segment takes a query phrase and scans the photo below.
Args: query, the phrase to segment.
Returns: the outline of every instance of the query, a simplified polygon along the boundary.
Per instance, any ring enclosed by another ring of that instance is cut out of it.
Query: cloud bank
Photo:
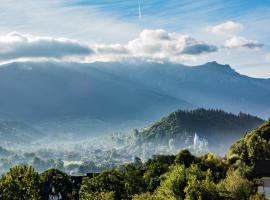
[[[202,54],[212,53],[218,51],[218,49],[215,45],[211,45],[197,40],[187,35],[183,35],[175,33],[170,33],[164,30],[145,30],[135,39],[130,41],[126,44],[122,45],[118,44],[112,45],[97,45],[93,48],[97,55],[104,56],[108,58],[118,57],[119,58],[138,58],[162,61],[167,60],[165,61],[179,62],[194,59]]]
[[[158,61],[165,61],[180,62],[195,59],[200,55],[218,51],[217,47],[195,39],[187,35],[183,35],[176,33],[170,33],[164,30],[143,30],[138,37],[124,44],[82,44],[76,41],[63,38],[42,37],[26,34],[22,34],[14,32],[0,37],[0,61],[6,61],[20,59],[35,59],[39,58],[63,60],[73,60],[85,62],[89,61],[110,60],[117,61],[125,59],[133,59],[131,58]]]
[[[49,58],[60,59],[69,57],[73,57],[90,55],[94,52],[88,46],[80,44],[79,42],[74,41],[63,38],[40,37],[26,34],[22,34],[14,32],[8,34],[4,36],[0,36],[0,60],[3,61],[18,59],[25,58]]]

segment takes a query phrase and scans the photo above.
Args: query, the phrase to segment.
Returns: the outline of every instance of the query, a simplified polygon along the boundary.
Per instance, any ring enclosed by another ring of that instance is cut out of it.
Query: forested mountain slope
[[[223,150],[224,152],[224,147],[228,148],[230,144],[240,138],[248,131],[256,127],[264,122],[263,120],[257,117],[242,113],[240,113],[237,115],[230,113],[225,112],[221,110],[203,109],[198,109],[194,110],[179,110],[170,114],[168,117],[164,117],[159,121],[148,127],[142,130],[138,136],[138,143],[148,143],[150,142],[154,144],[168,144],[172,138],[176,146],[182,146],[187,145],[188,138],[192,144],[195,132],[202,138],[205,138],[209,143],[209,149],[215,152]]]

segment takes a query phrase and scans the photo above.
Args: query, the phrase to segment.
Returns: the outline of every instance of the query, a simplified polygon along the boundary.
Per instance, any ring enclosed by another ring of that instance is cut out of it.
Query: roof
[[[253,172],[254,176],[259,177],[270,177],[270,160],[259,160],[255,162],[255,164]]]

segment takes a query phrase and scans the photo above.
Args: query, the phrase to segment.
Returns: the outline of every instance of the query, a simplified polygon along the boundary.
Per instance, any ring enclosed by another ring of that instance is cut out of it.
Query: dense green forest
[[[163,141],[169,140],[167,138],[175,137],[186,132],[191,133],[197,132],[202,134],[210,140],[214,142],[222,136],[220,135],[224,135],[224,137],[241,137],[243,133],[250,130],[263,123],[263,120],[257,117],[249,115],[250,114],[240,113],[237,115],[220,110],[210,109],[197,109],[193,110],[179,110],[170,114],[168,117],[165,117],[151,126],[143,130],[142,135],[141,133],[142,140],[149,140],[158,138]]]
[[[183,150],[175,155],[156,155],[143,164],[138,157],[134,163],[123,165],[113,169],[106,170],[101,173],[84,177],[82,183],[75,181],[74,178],[56,169],[51,169],[39,174],[31,166],[18,166],[10,169],[0,180],[0,199],[7,200],[15,200],[24,199],[29,200],[48,199],[50,195],[59,195],[62,199],[69,200],[81,199],[84,200],[111,200],[115,199],[154,200],[236,200],[256,200],[265,199],[262,195],[258,194],[256,189],[259,177],[255,177],[253,172],[255,163],[259,160],[270,159],[270,120],[259,127],[253,130],[248,133],[231,147],[228,153],[225,157],[218,157],[213,154],[209,153],[202,156],[194,156],[187,150]]]

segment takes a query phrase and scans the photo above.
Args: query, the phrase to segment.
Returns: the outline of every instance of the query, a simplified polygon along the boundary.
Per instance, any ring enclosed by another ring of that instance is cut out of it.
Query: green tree
[[[208,170],[206,173],[205,177],[202,181],[196,174],[192,174],[189,178],[187,185],[184,190],[185,194],[186,192],[185,200],[221,200],[217,186],[213,181],[213,178],[211,170]]]
[[[161,175],[162,175],[168,171],[170,166],[173,164],[174,164],[175,156],[163,155],[154,155],[153,158],[148,160],[143,166],[144,173],[143,177],[147,185],[147,190],[151,192],[155,192],[153,191],[160,185]]]
[[[125,186],[124,177],[118,170],[109,170],[103,172],[97,176],[93,178],[84,178],[80,191],[80,198],[85,198],[93,192],[114,192],[115,198],[118,199],[126,199],[127,195],[125,190]]]
[[[197,158],[200,162],[199,164],[202,171],[206,171],[209,169],[211,169],[214,181],[216,182],[220,181],[220,180],[225,178],[226,172],[228,169],[228,165],[226,162],[226,160],[220,158],[211,153],[209,153],[200,157],[199,159]]]
[[[163,180],[161,182],[160,187],[158,187],[157,192],[157,196],[162,199],[174,200],[178,199],[180,200],[184,199],[185,196],[184,189],[186,186],[187,180],[186,169],[184,165],[178,165],[174,167],[173,168],[173,169],[165,175]]]
[[[33,167],[23,166],[17,166],[12,168],[11,168],[9,172],[8,172],[1,178],[0,183],[0,195],[1,195],[0,199],[9,200],[22,200],[20,199],[29,200],[38,200],[40,199],[39,190],[39,176],[37,172],[35,171]]]
[[[73,191],[73,185],[69,176],[63,172],[59,171],[61,170],[53,169],[49,169],[41,174],[40,176],[41,188],[41,195],[42,199],[46,200],[49,199],[49,195],[51,194],[52,190],[53,187],[56,194],[61,194],[62,198],[66,200],[70,200],[75,199],[76,195],[75,191]]]
[[[179,164],[183,164],[187,167],[188,167],[193,163],[196,161],[196,157],[190,153],[190,151],[186,149],[187,150],[183,150],[179,152],[176,156],[175,161],[175,163]]]
[[[142,193],[146,191],[146,184],[143,178],[143,174],[142,170],[138,169],[134,164],[126,164],[128,165],[121,166],[119,170],[122,175],[123,173],[124,180],[124,184],[125,190],[127,194],[127,197],[130,198],[135,194],[137,194]]]
[[[232,146],[229,151],[227,155],[228,158],[230,163],[235,163],[239,160],[243,161],[244,162],[249,166],[251,166],[258,160],[270,159],[270,121],[267,121],[262,125],[246,134],[245,137],[242,138],[234,144]]]
[[[239,170],[237,170],[229,169],[227,173],[226,178],[220,182],[218,186],[220,191],[221,191],[222,196],[231,196],[232,199],[237,200],[245,200],[249,198],[254,192],[254,190],[253,183],[248,180],[242,176]]]

